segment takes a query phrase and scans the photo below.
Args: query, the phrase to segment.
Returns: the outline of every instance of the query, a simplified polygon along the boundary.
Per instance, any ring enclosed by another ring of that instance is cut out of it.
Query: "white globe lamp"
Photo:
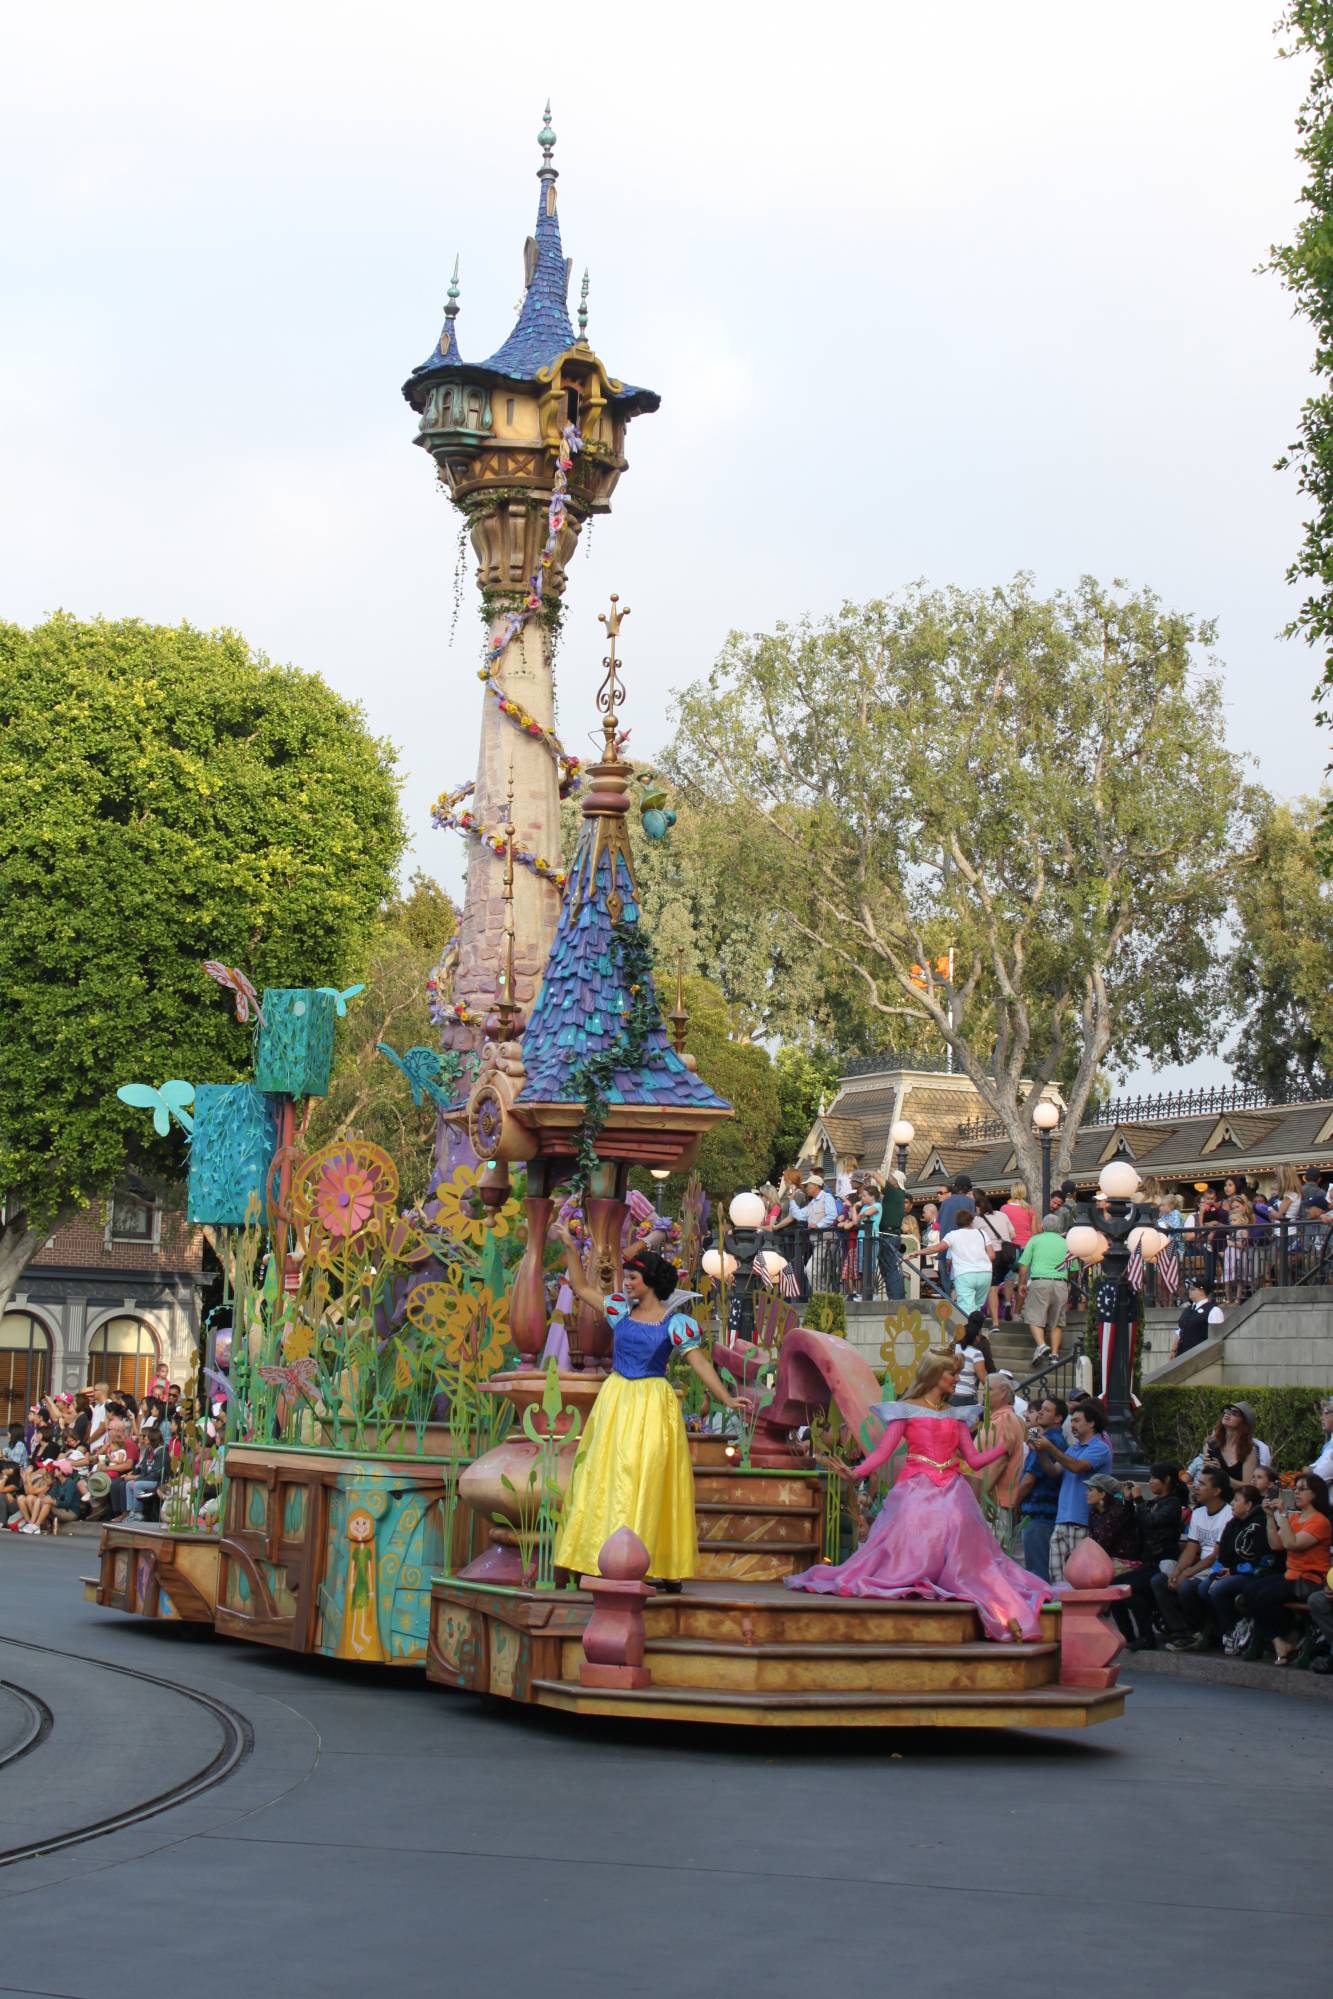
[[[1140,1177],[1134,1166],[1128,1161],[1112,1161],[1103,1167],[1099,1176],[1099,1189],[1103,1195],[1112,1200],[1132,1200],[1140,1187]]]
[[[1058,1106],[1048,1098],[1042,1098],[1035,1106],[1032,1113],[1032,1123],[1038,1131],[1047,1132],[1052,1131],[1060,1122],[1060,1112]]]
[[[736,1272],[736,1259],[729,1254],[724,1257],[713,1247],[703,1253],[701,1260],[701,1266],[705,1274],[716,1281],[723,1276],[724,1271],[728,1281]]]
[[[890,1132],[890,1140],[893,1145],[904,1147],[911,1144],[915,1136],[915,1127],[908,1119],[902,1119],[893,1123]]]
[[[1134,1228],[1127,1238],[1127,1245],[1131,1252],[1137,1250],[1146,1263],[1153,1263],[1159,1258],[1168,1245],[1169,1238],[1165,1233],[1149,1225]]]
[[[759,1252],[756,1262],[764,1271],[771,1281],[775,1281],[787,1267],[787,1260],[774,1250],[767,1249]]]
[[[739,1229],[756,1229],[762,1227],[767,1211],[763,1199],[754,1191],[746,1191],[737,1194],[730,1203],[728,1213],[733,1226]]]
[[[1068,1251],[1086,1265],[1096,1265],[1104,1259],[1109,1245],[1107,1239],[1099,1230],[1087,1225],[1077,1225],[1069,1230],[1066,1239]]]

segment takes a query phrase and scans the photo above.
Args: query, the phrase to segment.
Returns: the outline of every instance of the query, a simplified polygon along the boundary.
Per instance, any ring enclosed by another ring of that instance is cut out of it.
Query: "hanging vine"
[[[582,1194],[598,1164],[597,1141],[610,1113],[609,1093],[616,1069],[660,1065],[660,1059],[649,1043],[653,1029],[661,1023],[653,993],[651,948],[638,923],[628,923],[621,919],[612,924],[611,943],[625,1003],[618,1035],[606,1048],[584,1058],[570,1073],[570,1095],[583,1101],[584,1112],[575,1140],[576,1153],[572,1184]]]

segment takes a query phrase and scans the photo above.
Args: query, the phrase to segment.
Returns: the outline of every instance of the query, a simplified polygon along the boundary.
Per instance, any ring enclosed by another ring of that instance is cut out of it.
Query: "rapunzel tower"
[[[524,295],[516,324],[506,341],[484,363],[467,363],[459,350],[457,268],[438,344],[403,386],[403,394],[419,416],[417,443],[430,454],[472,538],[487,635],[483,674],[486,683],[475,784],[447,792],[435,810],[438,823],[460,828],[471,842],[466,893],[451,986],[447,968],[434,997],[446,1044],[464,1050],[478,1045],[482,1023],[502,996],[529,1012],[551,946],[560,905],[561,857],[559,798],[579,777],[554,734],[553,646],[568,561],[587,517],[606,512],[623,469],[625,426],[633,415],[658,408],[659,396],[612,378],[588,343],[586,273],[575,332],[567,305],[571,266],[561,247],[549,105],[542,131],[537,223],[524,248]],[[511,773],[517,868],[514,888],[515,992],[499,992],[505,958],[504,833]],[[459,746],[466,695],[461,687],[450,692],[444,743]]]

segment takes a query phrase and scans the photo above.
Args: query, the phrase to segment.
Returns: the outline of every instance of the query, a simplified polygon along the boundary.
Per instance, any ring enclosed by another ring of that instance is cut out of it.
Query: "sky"
[[[31,624],[53,610],[235,628],[269,656],[319,671],[401,747],[414,860],[458,892],[462,847],[428,823],[433,797],[472,774],[480,696],[473,570],[453,629],[457,520],[421,451],[399,385],[436,341],[453,256],[461,257],[463,355],[484,357],[512,326],[535,209],[542,105],[552,99],[564,250],[591,275],[590,339],[614,375],[658,389],[663,408],[632,423],[616,504],[572,561],[559,669],[561,729],[575,752],[590,741],[604,605],[614,589],[634,613],[623,635],[634,752],[649,757],[668,733],[672,691],[707,670],[726,637],[924,580],[972,587],[1030,570],[1045,590],[1090,574],[1152,586],[1169,606],[1218,619],[1231,740],[1279,795],[1315,790],[1329,752],[1311,720],[1312,656],[1281,636],[1302,512],[1292,476],[1273,470],[1310,388],[1311,336],[1261,262],[1295,223],[1294,119],[1304,68],[1281,60],[1263,0],[1122,0],[1112,9],[1031,0],[861,4],[616,7],[590,0],[568,16],[525,0],[463,15],[413,0],[234,0],[219,10],[168,0],[67,0],[7,13],[0,81],[5,315],[0,343],[0,616]]]

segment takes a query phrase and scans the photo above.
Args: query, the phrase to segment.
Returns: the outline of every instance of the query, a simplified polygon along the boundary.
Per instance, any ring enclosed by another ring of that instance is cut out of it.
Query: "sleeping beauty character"
[[[859,1465],[838,1468],[853,1481],[870,1477],[906,1445],[905,1459],[864,1544],[841,1566],[821,1565],[785,1579],[788,1587],[825,1594],[887,1599],[903,1597],[969,1601],[977,1607],[986,1636],[994,1640],[1039,1639],[1041,1604],[1055,1599],[1051,1589],[1007,1557],[998,1546],[962,1469],[979,1471],[1008,1455],[1007,1443],[980,1453],[972,1440],[967,1419],[980,1411],[949,1407],[959,1376],[959,1363],[953,1355],[927,1353],[903,1401],[875,1406],[887,1426],[880,1442]]]
[[[554,1232],[565,1248],[567,1281],[574,1298],[605,1314],[613,1329],[613,1370],[601,1388],[589,1418],[563,1512],[555,1550],[555,1564],[576,1574],[597,1574],[600,1550],[615,1531],[628,1525],[649,1550],[649,1575],[666,1582],[691,1577],[698,1563],[693,1476],[680,1404],[666,1377],[670,1355],[680,1352],[716,1400],[731,1410],[743,1407],[741,1399],[729,1393],[702,1351],[698,1325],[687,1312],[665,1309],[678,1284],[676,1267],[652,1251],[638,1251],[624,1261],[624,1292],[603,1296],[585,1276],[572,1232],[562,1224]]]

